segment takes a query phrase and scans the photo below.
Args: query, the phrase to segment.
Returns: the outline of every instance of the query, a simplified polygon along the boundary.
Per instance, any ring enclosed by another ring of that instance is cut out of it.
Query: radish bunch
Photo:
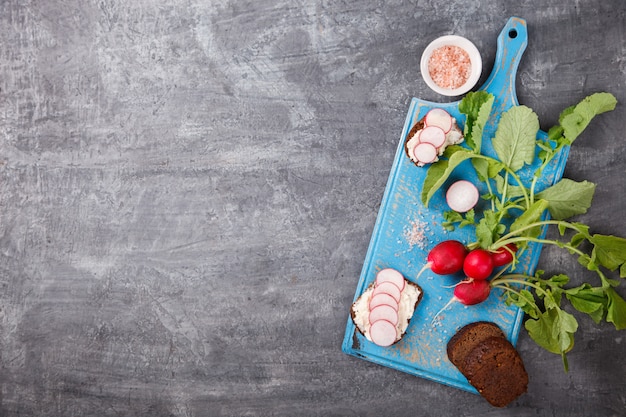
[[[493,252],[478,248],[470,251],[460,242],[455,240],[446,240],[436,245],[429,253],[427,257],[427,262],[418,275],[418,279],[424,270],[429,268],[434,272],[441,275],[453,274],[462,270],[466,278],[455,285],[452,299],[434,316],[436,317],[452,303],[457,302],[466,305],[474,305],[485,301],[489,296],[491,287],[488,279],[492,274],[495,268],[506,265],[512,262],[517,248],[513,243]]]
[[[424,127],[417,134],[417,142],[412,148],[412,152],[417,164],[421,166],[432,163],[438,160],[438,156],[442,153],[445,148],[447,140],[446,136],[453,127],[453,118],[446,110],[439,108],[433,108],[423,117]]]
[[[385,347],[393,344],[399,338],[397,326],[399,319],[399,314],[398,314],[402,292],[406,285],[404,276],[396,270],[389,268],[385,268],[378,272],[375,279],[374,288],[369,301],[369,321],[370,325],[369,332],[372,342],[377,345]]]

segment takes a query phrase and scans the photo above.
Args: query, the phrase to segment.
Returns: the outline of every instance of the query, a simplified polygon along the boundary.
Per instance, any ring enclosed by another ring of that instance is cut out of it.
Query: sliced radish
[[[450,186],[446,194],[446,201],[451,209],[460,213],[466,212],[473,208],[477,204],[479,197],[479,192],[475,185],[468,181],[464,180],[459,180]]]
[[[444,131],[441,127],[435,126],[428,126],[420,131],[418,139],[420,143],[428,143],[432,144],[435,148],[439,148],[444,145],[446,139],[446,135]]]
[[[381,305],[387,305],[391,307],[397,311],[399,307],[398,303],[391,295],[383,293],[375,295],[370,299],[369,306],[370,311],[377,307]]]
[[[405,285],[405,280],[403,275],[398,271],[394,269],[390,268],[386,268],[379,271],[376,276],[375,282],[377,286],[385,282],[390,282],[394,284],[402,291]]]
[[[396,341],[397,337],[397,330],[395,325],[387,320],[381,319],[371,324],[370,329],[370,335],[372,342],[379,346],[386,347],[392,345]]]
[[[399,303],[401,296],[401,290],[394,283],[387,281],[380,284],[376,285],[372,293],[372,296],[382,293],[390,295]]]
[[[431,163],[435,161],[437,157],[438,152],[436,147],[430,143],[419,143],[414,147],[413,153],[418,162],[425,164]]]
[[[452,127],[452,118],[450,114],[446,110],[439,108],[434,108],[429,111],[425,116],[424,121],[425,126],[435,126],[439,127],[446,133],[450,131]]]
[[[371,310],[369,314],[369,322],[373,323],[379,320],[386,320],[390,322],[395,326],[398,322],[399,316],[398,318],[398,313],[393,307],[386,305],[379,305]]]

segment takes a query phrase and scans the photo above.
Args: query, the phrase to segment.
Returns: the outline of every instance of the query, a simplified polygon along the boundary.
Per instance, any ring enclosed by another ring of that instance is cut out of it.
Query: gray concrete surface
[[[420,80],[419,55],[429,41],[442,34],[458,33],[473,40],[485,57],[484,81],[492,66],[497,35],[511,15],[528,21],[529,45],[520,67],[517,89],[520,102],[538,111],[545,129],[553,124],[562,109],[597,91],[611,91],[621,102],[616,110],[597,119],[572,150],[565,176],[598,183],[594,206],[581,219],[598,232],[625,235],[626,147],[626,4],[622,1],[503,1],[374,1],[2,0],[0,8],[0,416],[623,416],[626,412],[626,333],[581,317],[575,349],[569,354],[571,371],[564,374],[559,357],[542,351],[522,332],[518,347],[531,376],[529,392],[505,410],[493,409],[479,397],[350,357],[340,351],[348,312],[411,97],[442,101]],[[546,249],[539,266],[567,271],[576,283],[595,278],[560,250]]]

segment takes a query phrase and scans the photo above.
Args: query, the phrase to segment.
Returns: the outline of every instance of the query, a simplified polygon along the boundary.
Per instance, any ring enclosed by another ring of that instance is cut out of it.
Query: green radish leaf
[[[484,91],[477,91],[466,94],[459,104],[459,111],[466,115],[464,134],[465,141],[469,147],[477,153],[481,153],[483,130],[489,118],[495,97],[491,94]]]
[[[547,138],[549,141],[558,142],[561,138],[563,136],[564,130],[561,125],[555,125],[548,130],[548,138]]]
[[[506,196],[509,199],[513,199],[525,196],[524,190],[521,186],[508,183],[506,190]],[[505,192],[505,189],[504,189],[506,181],[502,175],[497,175],[495,178],[497,190],[501,195]]]
[[[591,238],[591,236],[589,233],[589,227],[583,224],[579,223],[573,223],[577,228],[578,232],[572,236],[570,242],[570,246],[575,248],[579,246],[583,242]],[[561,236],[565,233],[561,232]]]
[[[617,330],[621,330],[626,328],[626,302],[613,288],[609,287],[605,289],[608,299],[607,314],[606,321],[614,324],[614,325]]]
[[[587,181],[578,182],[564,178],[554,185],[537,194],[536,198],[547,200],[549,204],[548,209],[552,217],[557,220],[563,220],[576,215],[586,213],[591,204],[595,189],[595,184]]]
[[[595,116],[614,109],[617,102],[616,98],[611,93],[597,93],[589,96],[584,99],[574,107],[566,109],[562,114],[560,118],[560,123],[564,131],[564,136],[570,144],[577,138],[588,125]]]
[[[423,185],[421,196],[422,201],[425,206],[428,206],[429,201],[435,193],[445,182],[458,165],[468,159],[476,156],[477,155],[462,148],[457,148],[455,152],[450,156],[448,160],[441,160],[431,165],[428,170]]]
[[[475,217],[474,209],[472,209],[467,212],[463,214],[457,212],[453,210],[446,211],[443,215],[444,219],[442,225],[446,230],[450,231],[454,231],[458,223],[458,228],[462,228],[468,226],[475,225]]]
[[[606,235],[594,234],[589,240],[594,246],[592,253],[592,258],[598,261],[603,266],[612,271],[613,271],[620,267],[620,277],[625,278],[626,274],[622,274],[623,266],[626,262],[626,239],[610,235]]]
[[[501,235],[505,230],[505,226],[500,223],[497,213],[491,210],[485,210],[481,219],[476,226],[476,231],[477,241],[480,247],[486,249],[496,241],[498,240]]]
[[[480,181],[485,182],[489,181],[489,164],[488,160],[484,159],[472,159],[472,164],[475,170]]]
[[[548,207],[549,203],[545,200],[540,199],[536,201],[513,222],[510,227],[510,231],[514,232],[539,221],[540,221],[542,215]],[[541,227],[538,226],[521,233],[521,236],[532,237],[538,237],[541,233]]]
[[[566,297],[574,308],[579,311],[588,315],[593,319],[595,323],[600,323],[604,316],[607,303],[607,297],[604,290],[599,287],[591,287],[590,284],[586,283],[578,287],[566,290]]]
[[[544,312],[536,319],[529,319],[525,322],[525,326],[530,336],[538,345],[551,352],[557,354],[563,354],[568,352],[573,348],[574,342],[573,334],[577,331],[578,324],[574,316],[566,312],[559,308],[552,308]]]
[[[567,116],[571,115],[574,111],[576,106],[574,105],[573,105],[566,108],[560,113],[559,118],[559,124],[562,125],[564,120]],[[555,128],[560,128],[560,133],[561,135],[565,132],[562,126],[555,126]]]
[[[475,144],[475,149],[477,153],[480,153],[482,146],[482,139],[484,128],[488,121],[490,116],[495,97],[490,94],[488,99],[481,105],[476,119],[473,124],[472,133],[472,139]]]
[[[505,292],[507,305],[516,305],[532,318],[537,319],[542,312],[538,309],[534,301],[534,297],[531,292],[525,289],[517,291],[508,290]]]
[[[515,106],[510,109],[501,116],[495,135],[492,141],[493,146],[500,160],[514,171],[518,171],[526,164],[531,164],[535,156],[536,137],[539,129],[539,123],[537,115],[529,108],[525,106]]]

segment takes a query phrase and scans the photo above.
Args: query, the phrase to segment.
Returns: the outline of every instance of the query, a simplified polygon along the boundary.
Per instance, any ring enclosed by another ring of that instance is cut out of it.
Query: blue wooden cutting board
[[[472,229],[467,227],[447,233],[442,226],[444,211],[449,210],[445,201],[444,190],[457,179],[466,179],[479,186],[479,191],[484,192],[468,160],[460,165],[448,181],[433,197],[427,208],[422,204],[420,196],[427,169],[415,166],[405,155],[404,143],[410,128],[432,108],[445,108],[461,125],[464,120],[458,110],[459,101],[450,103],[436,103],[413,98],[411,103],[379,211],[354,298],[355,301],[373,281],[379,269],[390,267],[400,271],[408,279],[413,281],[424,264],[429,250],[442,240],[455,239],[468,243],[476,240]],[[346,353],[388,367],[471,392],[477,392],[447,358],[446,344],[459,328],[469,323],[482,320],[492,321],[500,326],[511,343],[516,344],[524,313],[516,306],[506,306],[502,300],[500,290],[494,290],[487,301],[475,306],[464,306],[456,302],[437,316],[436,315],[452,296],[452,286],[464,276],[439,276],[427,270],[420,278],[418,283],[424,291],[424,296],[416,311],[402,340],[390,347],[385,348],[374,345],[359,333],[350,318],[347,323],[342,349]],[[512,16],[498,36],[494,67],[486,82],[480,89],[492,93],[495,97],[491,119],[484,130],[482,153],[496,157],[490,140],[494,135],[499,114],[518,104],[515,87],[517,69],[528,41],[526,21]],[[565,148],[545,170],[537,186],[538,191],[553,184],[561,178],[569,150]],[[524,253],[518,267],[519,272],[534,274],[541,250],[541,245],[531,245]],[[414,227],[424,230],[426,238],[421,246],[411,238]],[[539,165],[538,160],[521,173],[522,180],[528,180]],[[541,130],[537,136],[547,137]],[[480,203],[475,210],[481,211]]]

